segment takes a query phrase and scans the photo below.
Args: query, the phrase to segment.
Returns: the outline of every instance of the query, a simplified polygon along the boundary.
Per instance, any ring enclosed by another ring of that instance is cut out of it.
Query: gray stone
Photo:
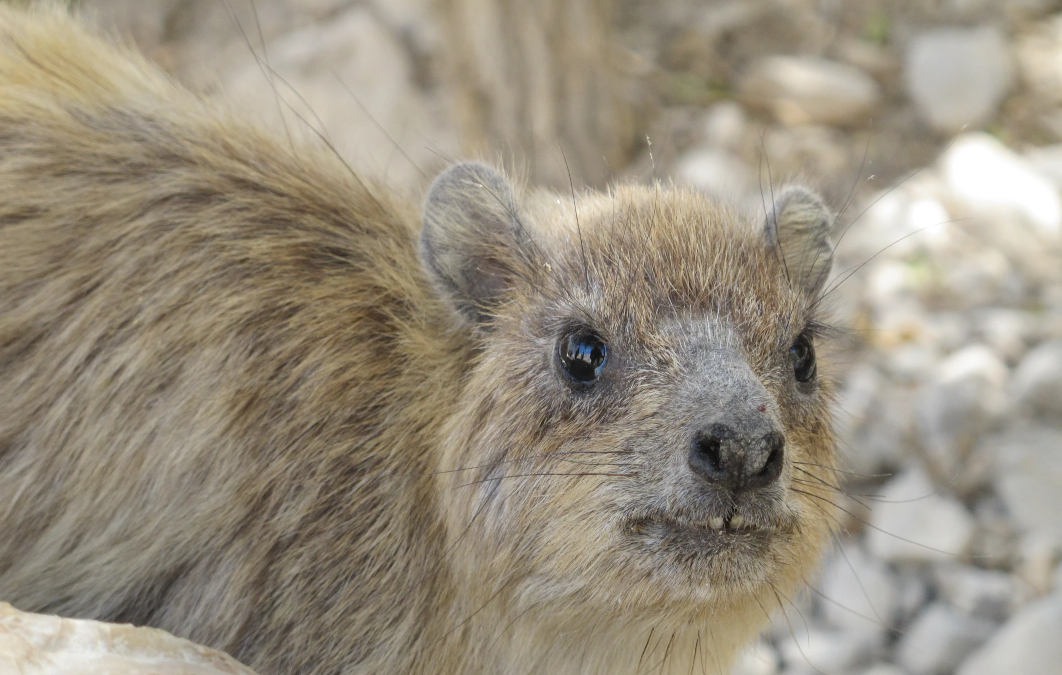
[[[749,170],[740,158],[728,151],[720,149],[708,148],[691,151],[679,159],[676,168],[676,177],[678,181],[705,191],[726,195],[741,196],[748,191],[751,184],[751,176]]]
[[[1042,417],[1046,420],[1062,421],[1062,340],[1053,340],[1041,344],[1029,352],[1016,369],[1012,384],[1015,398],[1020,408]]]
[[[894,627],[899,597],[898,583],[894,574],[881,562],[871,557],[858,545],[853,542],[848,542],[834,553],[824,570],[820,586],[822,615],[830,625],[848,634],[883,634]]]
[[[786,672],[812,672],[833,673],[844,672],[871,662],[883,650],[881,636],[865,634],[847,634],[837,631],[826,630],[812,626],[809,631],[800,631],[795,638],[791,636],[780,643],[780,650],[786,665]]]
[[[907,672],[898,666],[890,663],[878,663],[863,671],[861,675],[908,675]]]
[[[970,656],[957,671],[957,675],[1059,675],[1062,665],[1062,594],[1055,594],[1026,606],[1017,614],[982,648]]]
[[[1016,580],[1010,573],[996,570],[986,570],[962,564],[946,563],[936,566],[934,575],[938,592],[950,605],[967,614],[1001,622],[1009,617],[1018,605],[1020,596]]]
[[[988,134],[978,132],[966,134],[955,139],[941,160],[944,180],[951,193],[966,209],[952,214],[958,217],[974,215],[986,216],[998,212],[1019,214],[1045,235],[1056,238],[1062,229],[1062,200],[1057,189],[1025,160]]]
[[[950,672],[972,651],[989,638],[998,626],[993,622],[982,618],[970,616],[941,602],[937,602],[928,606],[908,629],[897,647],[897,662],[914,675],[943,675]]]
[[[870,523],[874,527],[867,532],[867,543],[871,553],[887,561],[927,561],[952,560],[966,553],[974,534],[974,519],[959,501],[938,491],[921,470],[909,469],[887,483],[880,491],[882,498],[874,503]]]
[[[978,487],[987,472],[971,475],[971,469],[984,469],[983,464],[969,461],[969,456],[978,439],[996,427],[1007,409],[1007,400],[1003,390],[1009,376],[1007,367],[992,349],[984,345],[970,345],[950,356],[937,367],[934,380],[920,398],[917,408],[921,441],[927,460],[937,476],[948,480],[964,492]]]
[[[1013,75],[1012,55],[1000,31],[986,27],[972,29],[948,27],[919,35],[909,42],[905,56],[904,77],[908,93],[924,120],[940,132],[955,133],[967,126],[979,126],[994,116],[1002,99],[1011,86]]]
[[[743,145],[747,126],[747,116],[741,105],[734,101],[724,101],[713,106],[707,111],[704,121],[705,142],[714,147],[733,150],[738,149]]]
[[[857,474],[874,475],[890,471],[900,465],[904,440],[910,417],[910,407],[906,398],[887,383],[879,370],[871,365],[858,366],[847,374],[835,406],[835,428],[842,451],[841,461],[845,470]]]
[[[747,103],[771,110],[781,122],[792,125],[813,124],[847,124],[863,122],[874,108],[881,96],[880,88],[872,78],[860,69],[850,65],[815,57],[774,55],[760,58],[751,65],[740,80],[740,94]]]
[[[1062,443],[1062,430],[1049,427],[1031,427],[1011,431],[1006,435],[993,438],[989,444],[995,447],[999,467],[996,473],[996,488],[1012,516],[1025,532],[1037,532],[1057,543],[1062,543]]]
[[[734,667],[729,675],[775,675],[779,669],[779,655],[771,645],[761,640],[745,650],[738,657]]]

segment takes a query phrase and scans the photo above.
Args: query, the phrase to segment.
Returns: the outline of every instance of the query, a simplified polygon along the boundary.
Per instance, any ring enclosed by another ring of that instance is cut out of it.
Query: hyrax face
[[[441,495],[457,568],[468,571],[467,583],[509,593],[521,605],[551,606],[552,611],[660,612],[695,617],[718,607],[765,597],[773,607],[811,567],[828,528],[833,443],[828,420],[829,387],[816,367],[816,309],[830,265],[829,215],[817,198],[799,189],[782,193],[764,223],[727,209],[696,193],[630,186],[605,195],[517,202],[506,180],[480,164],[453,167],[437,180],[428,197],[421,254],[440,292],[470,328],[479,350],[456,416],[443,433]]]

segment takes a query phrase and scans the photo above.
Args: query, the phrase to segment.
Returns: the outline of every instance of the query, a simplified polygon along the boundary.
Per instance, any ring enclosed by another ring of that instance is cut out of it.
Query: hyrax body
[[[816,197],[790,189],[758,218],[679,188],[629,186],[570,198],[517,192],[499,173],[480,164],[456,165],[437,178],[422,208],[355,174],[322,148],[284,143],[176,86],[137,56],[95,40],[64,15],[0,13],[0,599],[26,610],[156,626],[229,652],[264,674],[389,673],[527,673],[726,672],[734,654],[790,596],[813,565],[828,528],[827,491],[833,454],[828,415],[829,386],[814,368],[815,310],[829,262],[828,215]]]

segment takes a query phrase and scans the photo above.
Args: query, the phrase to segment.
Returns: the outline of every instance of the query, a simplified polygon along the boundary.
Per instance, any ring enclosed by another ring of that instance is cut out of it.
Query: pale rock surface
[[[941,602],[935,602],[928,606],[907,630],[897,649],[897,662],[914,675],[947,675],[972,651],[990,637],[997,627],[994,622],[982,618],[970,616]]]
[[[729,196],[742,196],[748,191],[751,181],[750,172],[741,159],[726,150],[713,148],[693,150],[680,158],[677,165],[676,172],[677,181],[711,193]]]
[[[779,656],[772,646],[761,640],[744,651],[738,658],[730,675],[775,675],[779,670]]]
[[[796,638],[790,637],[781,642],[780,650],[787,667],[786,673],[837,673],[846,672],[873,661],[882,648],[881,636],[865,634],[847,634],[838,631],[826,630],[812,626],[808,631],[799,630]]]
[[[994,439],[999,466],[995,483],[997,490],[1014,519],[1027,532],[1036,532],[1062,545],[1062,444],[1062,430],[1044,426],[1014,430],[1003,436]]]
[[[882,563],[869,555],[859,546],[850,542],[840,548],[826,565],[820,586],[823,599],[821,606],[824,617],[830,625],[847,633],[883,634],[893,628],[899,600],[899,590],[895,575]]]
[[[926,122],[939,131],[947,133],[958,132],[968,125],[976,127],[991,119],[995,114],[1002,99],[1011,86],[1013,78],[1013,60],[1004,37],[998,30],[987,27],[973,28],[947,27],[919,35],[909,42],[905,56],[904,77],[908,93]]]
[[[1057,593],[1026,606],[1016,615],[982,648],[971,655],[955,673],[959,675],[1058,675],[1062,666],[1062,594]]]
[[[920,440],[928,463],[939,479],[948,481],[956,491],[964,494],[984,482],[986,473],[984,463],[969,460],[976,441],[996,426],[1004,415],[1008,402],[1003,390],[1010,373],[999,355],[985,345],[974,344],[961,349],[944,360],[936,370],[935,378],[921,397],[916,408],[920,429]]]
[[[20,612],[6,603],[0,603],[0,674],[10,675],[255,675],[252,671],[225,654],[173,636],[161,630]]]
[[[871,553],[887,561],[927,561],[952,560],[965,554],[972,540],[975,521],[959,501],[942,493],[935,488],[923,471],[910,469],[887,482],[880,491],[881,499],[874,502],[870,523],[874,527],[867,532],[867,542]]]
[[[1020,603],[1021,594],[1016,581],[1012,575],[1006,572],[995,570],[986,570],[967,565],[947,563],[936,566],[934,576],[937,589],[941,596],[949,604],[964,613],[997,621],[1002,621],[1009,617]]]
[[[1012,385],[1018,405],[1023,409],[1038,415],[1050,422],[1062,423],[1062,340],[1053,340],[1040,344],[1026,355],[1015,372]]]
[[[736,149],[742,146],[748,125],[747,114],[739,103],[732,101],[724,101],[713,106],[706,112],[704,123],[705,140],[710,146],[728,149]]]
[[[772,55],[757,59],[743,75],[739,87],[741,95],[749,104],[768,109],[783,123],[792,125],[813,124],[850,124],[864,122],[881,98],[880,88],[870,76],[854,66],[816,57]]]
[[[878,663],[865,670],[860,675],[908,675],[908,673],[898,666],[890,663]]]
[[[985,215],[982,211],[1018,213],[1029,221],[1043,234],[1056,238],[1062,229],[1062,199],[1054,185],[1037,171],[1025,160],[988,134],[977,132],[963,135],[955,139],[941,161],[943,177],[953,196],[965,206],[967,212],[955,216]]]

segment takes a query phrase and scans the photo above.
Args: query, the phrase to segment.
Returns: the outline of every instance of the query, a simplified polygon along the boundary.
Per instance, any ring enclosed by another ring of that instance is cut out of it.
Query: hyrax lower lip
[[[643,530],[655,523],[658,526],[662,526],[668,530],[712,535],[729,536],[758,533],[762,534],[770,531],[770,527],[751,522],[742,515],[737,513],[731,513],[724,516],[713,516],[705,518],[677,517],[660,517],[643,519],[635,522],[632,527],[636,531]]]

